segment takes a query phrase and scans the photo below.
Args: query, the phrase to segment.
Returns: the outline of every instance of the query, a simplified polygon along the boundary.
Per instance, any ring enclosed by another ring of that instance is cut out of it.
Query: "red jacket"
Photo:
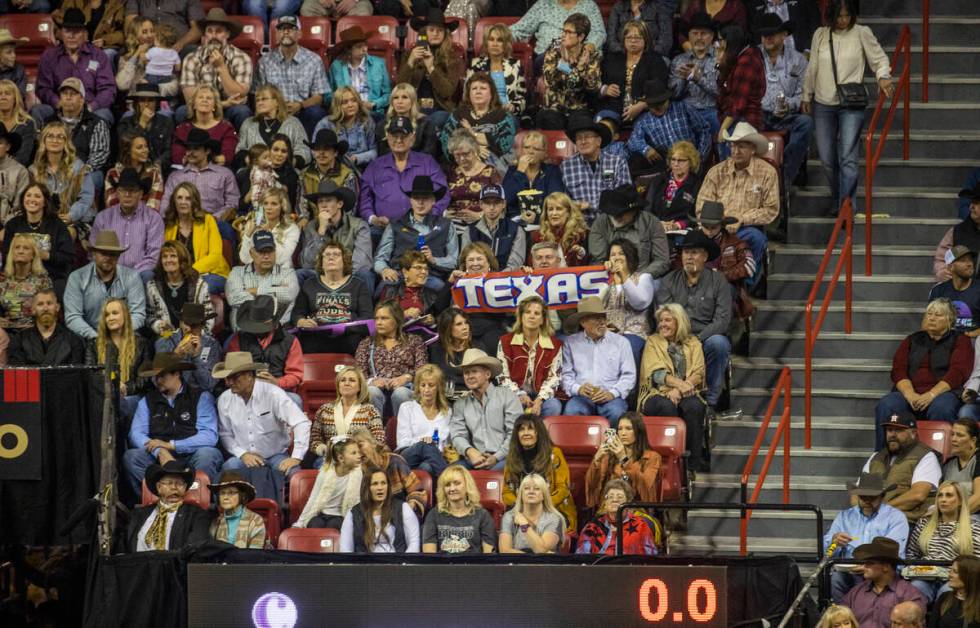
[[[541,389],[547,377],[552,364],[558,357],[563,343],[554,336],[548,339],[539,335],[539,343],[536,352],[536,363],[533,367],[533,373],[534,387],[542,398],[547,399],[554,396],[555,390],[547,391]],[[528,366],[528,351],[521,337],[518,343],[513,342],[515,333],[507,333],[501,337],[500,344],[505,360],[505,373],[519,388],[525,380]],[[542,342],[550,339],[551,348],[543,348]]]
[[[299,341],[283,331],[283,335],[290,343],[284,362],[283,373],[278,380],[279,387],[288,392],[296,392],[303,380],[304,372],[303,353]],[[268,350],[279,328],[259,339],[259,344],[263,350]],[[241,351],[239,334],[235,333],[231,338],[227,351]]]

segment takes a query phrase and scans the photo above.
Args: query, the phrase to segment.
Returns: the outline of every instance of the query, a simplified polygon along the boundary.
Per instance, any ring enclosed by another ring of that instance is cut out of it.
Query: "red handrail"
[[[850,334],[852,330],[852,316],[853,234],[854,211],[851,200],[847,198],[841,208],[809,294],[805,310],[805,380],[804,384],[805,438],[805,448],[810,449],[812,443],[811,429],[812,362],[814,348],[840,278],[842,270],[846,267],[844,304],[845,308],[844,325],[845,333]],[[824,296],[815,325],[812,319],[813,308],[834,248],[843,228],[845,236],[840,255]]]
[[[783,438],[783,503],[788,505],[790,496],[790,448],[792,397],[792,380],[790,367],[784,367],[781,371],[751,452],[745,464],[741,478],[741,500],[743,504],[756,504],[781,438]],[[770,445],[761,470],[756,480],[756,485],[750,498],[748,494],[748,483],[757,457],[768,429],[780,396],[783,396],[783,407],[773,440]],[[753,511],[744,509],[741,518],[740,541],[740,551],[742,555],[747,554],[747,537],[748,523]]]
[[[904,134],[903,160],[908,160],[910,151],[909,139],[910,123],[911,31],[906,24],[902,29],[891,62],[893,73],[897,65],[900,55],[904,63],[898,83],[893,93],[887,115],[879,136],[877,145],[873,147],[875,131],[886,99],[885,93],[880,92],[874,112],[865,137],[865,216],[865,276],[872,276],[872,218],[873,178],[889,134],[900,95],[904,98],[903,130]]]
[[[929,42],[930,20],[930,0],[923,0],[922,5],[922,56],[921,67],[922,77],[921,100],[924,104],[929,102],[928,90],[929,68]]]

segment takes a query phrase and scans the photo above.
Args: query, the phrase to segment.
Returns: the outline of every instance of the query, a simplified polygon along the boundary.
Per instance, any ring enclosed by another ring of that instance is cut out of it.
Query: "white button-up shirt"
[[[292,442],[291,457],[302,460],[306,453],[309,443],[311,424],[307,417],[279,386],[256,379],[249,402],[227,389],[218,399],[219,425],[219,439],[226,451],[239,458],[244,453],[254,453],[265,458],[285,453]]]

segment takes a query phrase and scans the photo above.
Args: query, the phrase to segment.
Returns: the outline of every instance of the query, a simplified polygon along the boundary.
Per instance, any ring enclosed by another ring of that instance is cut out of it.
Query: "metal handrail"
[[[877,103],[865,136],[865,237],[865,276],[872,276],[872,207],[874,174],[881,158],[897,107],[899,97],[903,97],[903,131],[904,135],[903,160],[907,161],[910,156],[910,126],[911,32],[907,24],[902,29],[891,60],[891,66],[894,72],[900,57],[904,62],[898,83],[891,97],[891,103],[876,146],[874,144],[874,134],[887,96],[879,90]],[[926,25],[929,20],[925,18]]]
[[[742,504],[753,504],[757,502],[781,437],[783,437],[783,504],[789,504],[790,486],[790,464],[791,454],[790,450],[792,386],[791,368],[785,366],[780,373],[752,450],[744,466],[740,482]],[[757,457],[768,429],[781,394],[783,398],[783,407],[779,422],[751,496],[748,496],[748,483]],[[740,534],[740,551],[743,556],[747,553],[747,530],[752,511],[742,508]]]
[[[812,413],[811,409],[812,397],[812,364],[814,348],[838,283],[842,270],[846,268],[844,307],[844,329],[846,334],[850,334],[852,330],[853,234],[854,212],[850,198],[844,200],[810,291],[805,309],[805,371],[804,378],[805,448],[810,450],[812,443],[811,429]],[[815,325],[812,319],[813,308],[828,265],[842,229],[846,232],[841,252],[823,299]]]

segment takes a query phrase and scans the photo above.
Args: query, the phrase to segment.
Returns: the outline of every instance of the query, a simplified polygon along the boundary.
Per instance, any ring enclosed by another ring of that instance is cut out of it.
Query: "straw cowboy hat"
[[[462,370],[468,367],[481,366],[487,368],[491,373],[493,377],[499,376],[502,372],[502,364],[497,358],[491,357],[481,349],[471,348],[465,351],[459,366]]]
[[[761,155],[767,152],[769,148],[769,140],[758,132],[752,125],[746,122],[739,122],[730,130],[725,138],[726,142],[734,143],[739,142],[751,142],[755,147],[757,155]]]
[[[228,29],[230,33],[230,40],[236,37],[243,31],[243,26],[238,22],[230,18],[222,8],[215,7],[209,10],[204,19],[197,21],[198,26],[203,33],[208,24],[215,24],[220,25]]]
[[[155,463],[146,468],[145,479],[148,490],[153,494],[158,496],[157,483],[166,476],[171,475],[180,477],[189,489],[195,481],[195,469],[176,460],[171,460],[161,465]]]
[[[248,371],[260,371],[268,369],[268,365],[264,363],[258,363],[254,362],[251,353],[240,351],[238,352],[230,352],[226,354],[225,361],[217,363],[214,367],[212,372],[212,376],[217,379],[223,379],[232,375]]]
[[[256,489],[252,484],[246,481],[242,475],[234,471],[225,471],[220,477],[218,482],[209,484],[209,490],[213,493],[217,494],[222,488],[229,487],[233,487],[238,489],[242,497],[241,501],[243,506],[255,499],[256,495]]]
[[[589,316],[601,316],[605,317],[609,311],[603,307],[602,300],[596,296],[587,297],[578,302],[576,312],[564,320],[563,327],[567,334],[571,329],[573,333],[579,330],[581,320]]]
[[[0,46],[11,45],[18,46],[29,42],[29,39],[25,37],[14,37],[10,31],[4,28],[5,29],[0,29]]]
[[[196,369],[193,364],[179,360],[176,354],[172,352],[160,352],[155,355],[152,362],[148,361],[143,363],[140,367],[138,373],[138,377],[151,378],[163,373],[172,373],[182,371],[188,371]]]

